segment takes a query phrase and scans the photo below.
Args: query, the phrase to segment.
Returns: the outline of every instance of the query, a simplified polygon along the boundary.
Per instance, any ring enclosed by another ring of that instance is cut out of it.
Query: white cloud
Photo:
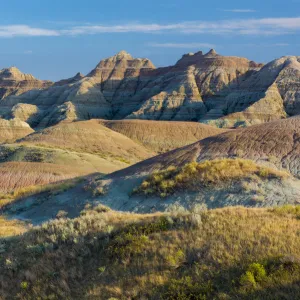
[[[166,24],[130,24],[106,26],[100,25],[71,27],[70,29],[64,30],[60,33],[70,35],[90,34],[109,33],[126,33],[131,32],[154,33],[163,33],[174,32],[178,33],[219,34],[262,35],[271,35],[286,34],[298,31],[300,31],[300,17],[295,18],[274,18],[252,19],[224,20],[213,22],[186,22]]]
[[[252,13],[256,12],[256,10],[250,9],[223,9],[222,11],[226,12],[239,13]]]
[[[25,25],[10,25],[8,26],[0,26],[0,37],[7,37],[28,36],[57,36],[61,34],[58,31],[49,29],[36,28]]]
[[[33,54],[33,51],[31,50],[27,50],[23,52],[25,53],[23,54],[29,54],[27,55]]]
[[[165,24],[158,24],[154,23],[150,24],[134,23],[115,25],[93,25],[71,26],[58,29],[53,29],[37,28],[26,25],[20,25],[0,26],[0,37],[36,36],[56,36],[67,35],[71,36],[95,34],[110,33],[128,33],[132,32],[139,33],[178,33],[211,34],[251,35],[279,35],[295,33],[299,33],[300,29],[300,17],[296,17],[294,18],[273,18],[251,19],[243,19],[225,20],[206,22],[201,21],[195,22],[184,22]]]
[[[194,49],[203,48],[215,48],[216,46],[212,44],[206,43],[150,43],[149,46],[153,47],[170,48],[191,48],[189,49],[196,48]]]

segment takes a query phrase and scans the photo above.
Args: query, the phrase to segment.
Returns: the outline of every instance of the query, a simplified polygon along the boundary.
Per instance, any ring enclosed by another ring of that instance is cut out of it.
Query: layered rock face
[[[0,70],[0,100],[10,95],[19,95],[30,90],[35,89],[42,89],[51,86],[52,82],[39,80],[33,77],[32,75],[23,73],[15,67]]]
[[[4,143],[13,142],[18,139],[22,138],[34,132],[34,130],[26,123],[18,119],[14,119],[8,120],[0,119],[0,144]]]
[[[283,57],[264,66],[244,58],[220,56],[213,49],[206,54],[201,52],[185,54],[174,66],[156,69],[149,59],[134,58],[123,50],[115,56],[102,60],[86,77],[79,73],[74,77],[60,81],[43,90],[38,87],[34,87],[29,91],[20,95],[16,92],[9,96],[5,96],[0,102],[0,115],[7,117],[13,115],[16,110],[20,111],[19,107],[14,107],[20,103],[33,105],[38,112],[30,117],[31,126],[42,128],[53,125],[63,120],[71,121],[95,118],[112,119],[136,119],[194,121],[207,122],[217,119],[217,125],[223,127],[235,127],[271,121],[300,113],[300,61],[299,57]]]
[[[132,118],[162,120],[200,120],[211,114],[214,116],[223,116],[222,108],[225,103],[225,96],[232,90],[236,89],[239,85],[239,79],[252,71],[258,70],[261,66],[244,58],[219,56],[213,49],[205,55],[200,51],[195,54],[191,53],[183,56],[173,67],[158,69],[151,73],[154,78],[138,95],[142,103],[141,107],[127,117]],[[146,100],[142,99],[146,91],[150,93]]]
[[[84,77],[79,74],[72,78],[60,81],[49,88],[45,90],[32,90],[19,96],[10,96],[2,99],[0,106],[0,113],[7,115],[16,109],[14,106],[20,103],[24,103],[36,106],[39,111],[37,123],[37,127],[45,127],[53,125],[63,120],[74,121],[95,118],[102,118],[109,119],[113,117],[119,109],[119,105],[123,105],[127,111],[128,107],[126,100],[134,95],[141,80],[139,79],[140,73],[145,72],[154,68],[153,64],[148,59],[133,59],[130,55],[123,51],[117,54],[117,55],[101,61],[94,70]]]
[[[288,115],[292,116],[300,113],[300,57],[288,56],[273,61],[265,66],[259,71],[254,73],[241,84],[239,89],[227,96],[226,111],[229,115],[225,118],[249,122],[247,124],[253,124],[270,121],[276,119],[284,118]]]

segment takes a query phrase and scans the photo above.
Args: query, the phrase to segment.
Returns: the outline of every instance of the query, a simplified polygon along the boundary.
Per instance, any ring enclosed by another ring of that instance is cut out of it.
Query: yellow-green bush
[[[201,188],[213,184],[255,177],[263,179],[268,178],[277,178],[281,179],[287,177],[288,173],[275,170],[267,167],[261,166],[250,160],[240,159],[216,159],[216,160],[201,162],[200,163],[194,162],[187,164],[181,168],[169,167],[168,169],[153,173],[137,188],[132,192],[148,195],[156,194],[163,198],[180,190]]]

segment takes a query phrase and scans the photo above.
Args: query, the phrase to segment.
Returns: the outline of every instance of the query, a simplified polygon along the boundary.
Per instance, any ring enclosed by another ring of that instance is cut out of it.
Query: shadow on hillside
[[[85,208],[86,204],[94,204],[94,198],[92,193],[87,190],[86,185],[91,178],[100,177],[104,175],[100,173],[94,173],[89,175],[61,181],[44,186],[32,187],[33,190],[28,190],[28,195],[21,196],[20,198],[4,207],[0,211],[3,214],[9,219],[16,219],[26,221],[32,224],[37,225],[55,218],[59,212],[64,211],[69,218],[74,218],[79,216],[81,211]]]

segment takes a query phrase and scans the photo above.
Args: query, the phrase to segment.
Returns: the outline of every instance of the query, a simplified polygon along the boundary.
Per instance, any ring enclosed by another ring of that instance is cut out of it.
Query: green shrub
[[[22,283],[21,281],[20,287],[25,290],[26,288],[27,290],[29,286],[28,282],[24,281]]]
[[[129,226],[120,232],[115,235],[108,248],[108,252],[110,256],[116,258],[125,259],[138,254],[141,254],[145,247],[149,241],[148,235],[152,234],[152,233],[164,231],[169,229],[172,223],[166,217],[162,217],[157,221],[152,223],[140,224],[134,224]]]
[[[212,287],[210,282],[203,284],[197,282],[193,282],[192,278],[188,276],[178,279],[174,279],[169,282],[166,287],[166,291],[162,295],[162,299],[175,300],[204,300],[209,299],[208,296],[212,291]]]
[[[256,284],[255,278],[253,273],[249,271],[247,271],[247,272],[243,274],[240,278],[240,284],[243,286],[255,286]]]
[[[265,278],[266,280],[267,274],[264,266],[258,263],[253,263],[249,265],[246,271],[240,278],[240,284],[244,286],[254,286],[258,283],[261,283]]]

